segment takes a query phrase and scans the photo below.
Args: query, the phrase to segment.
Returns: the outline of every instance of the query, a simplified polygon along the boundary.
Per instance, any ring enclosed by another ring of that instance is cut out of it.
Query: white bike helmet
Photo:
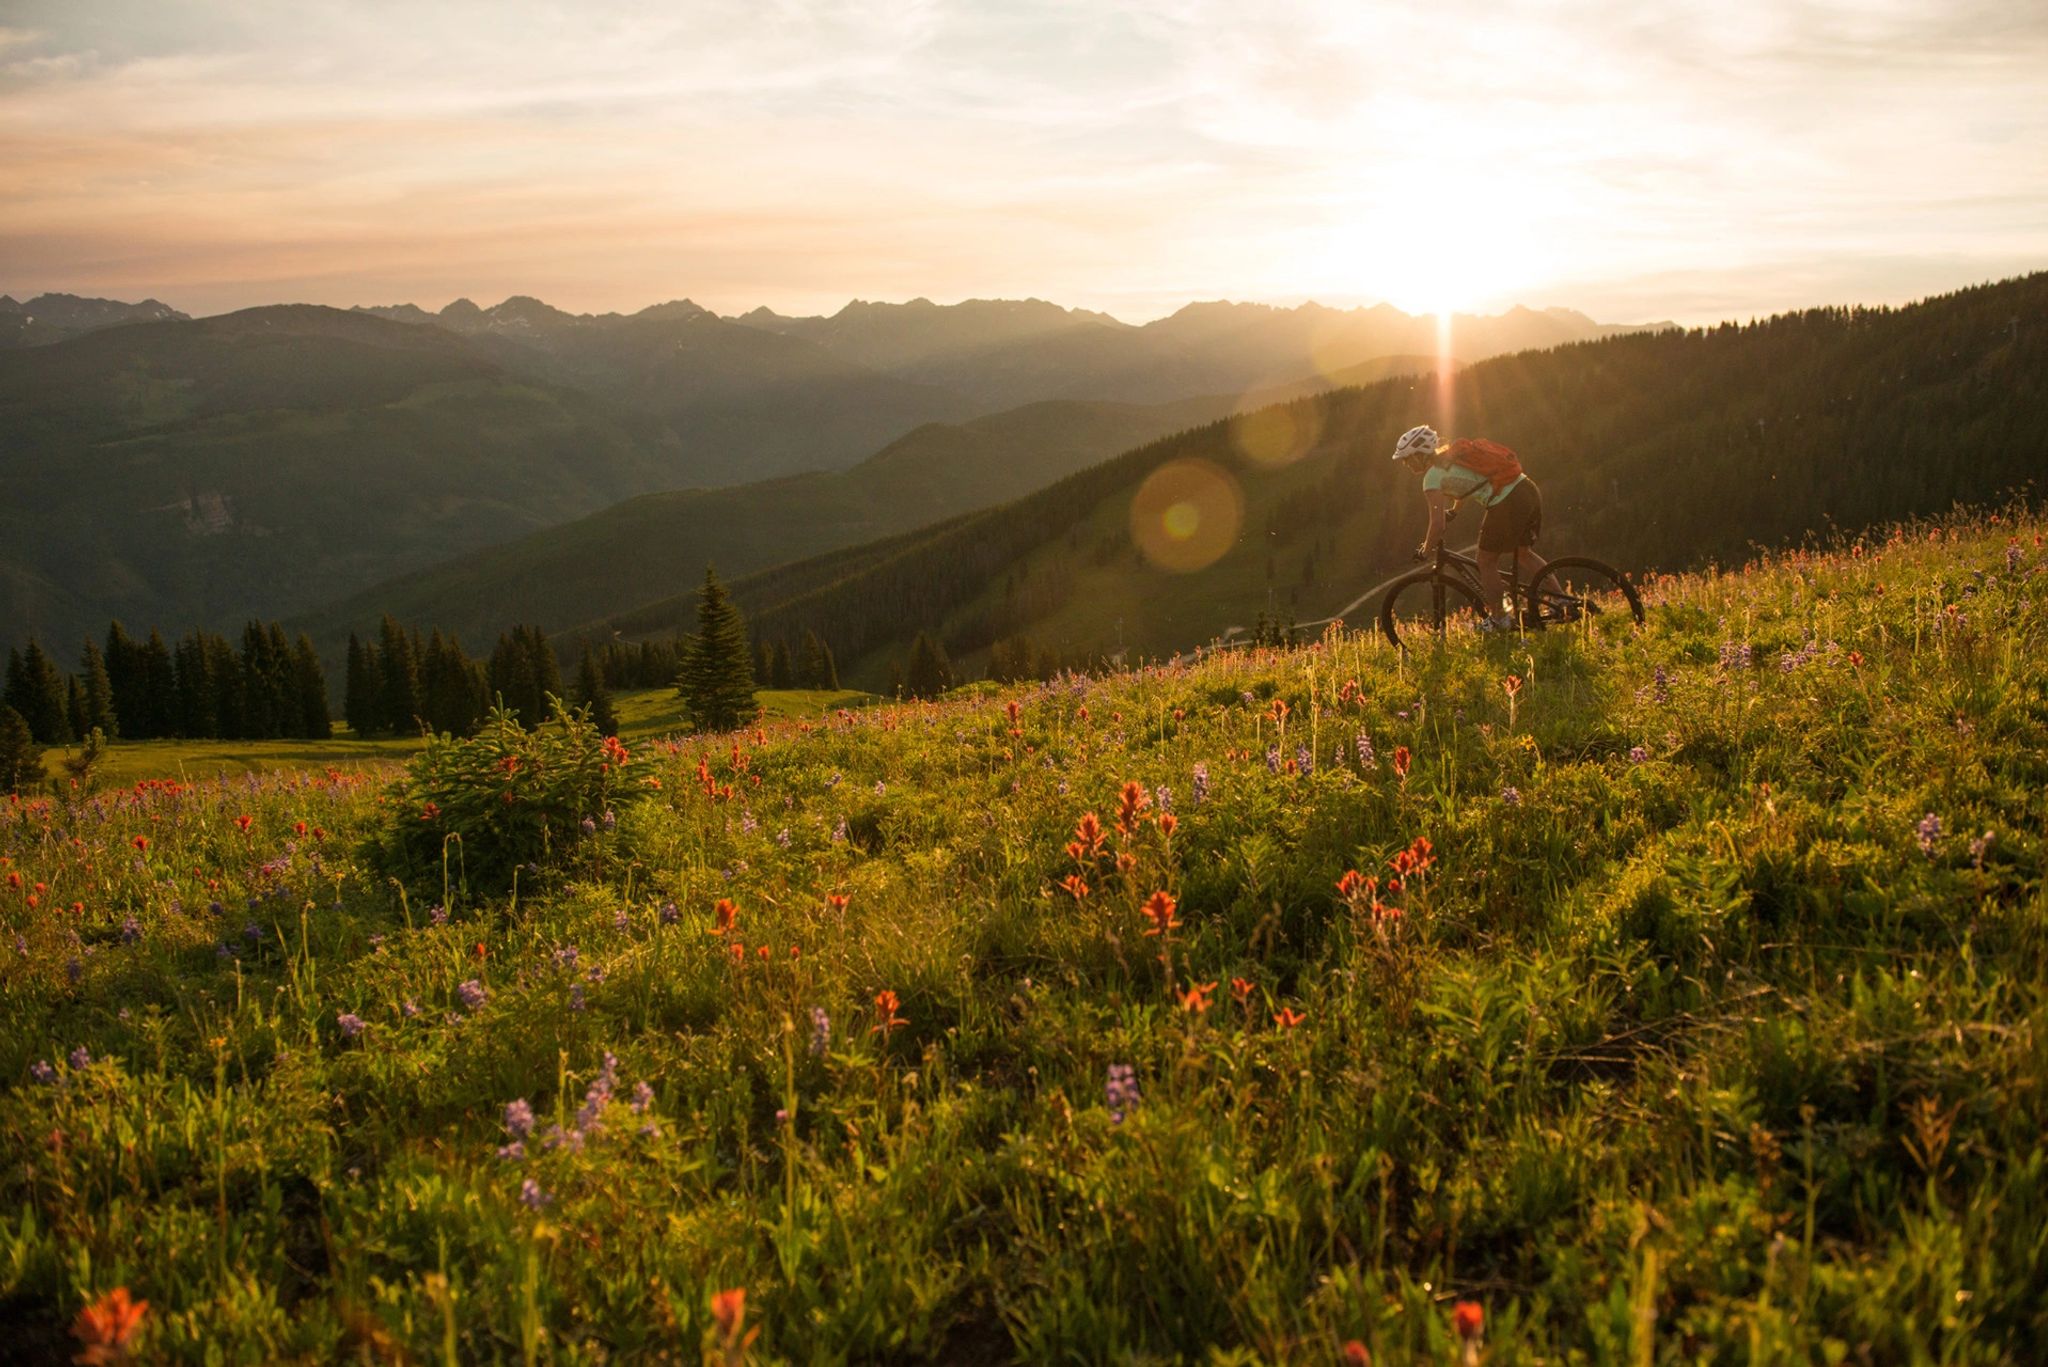
[[[1403,462],[1419,456],[1434,458],[1438,447],[1438,435],[1434,428],[1424,425],[1418,425],[1405,432],[1397,442],[1392,458],[1396,462]]]

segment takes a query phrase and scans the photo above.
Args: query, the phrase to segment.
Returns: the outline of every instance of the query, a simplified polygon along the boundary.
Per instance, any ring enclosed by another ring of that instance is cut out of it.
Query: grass
[[[343,724],[331,740],[227,741],[149,740],[111,744],[96,774],[99,782],[119,787],[158,779],[195,780],[296,768],[359,768],[404,761],[419,751],[423,743],[418,737],[356,737]],[[673,689],[623,691],[614,696],[622,736],[638,739],[670,734],[686,728],[679,699]],[[775,718],[815,716],[843,706],[863,705],[871,696],[853,691],[765,690],[756,695],[765,716]],[[64,778],[63,757],[76,753],[76,746],[46,752],[45,772],[53,778]]]
[[[401,889],[369,860],[375,834],[432,817],[359,775],[291,772],[9,805],[0,820],[7,958],[0,982],[0,1311],[21,1353],[56,1357],[79,1310],[120,1286],[151,1302],[135,1341],[164,1361],[1076,1360],[1333,1361],[1354,1340],[1381,1362],[1455,1358],[1458,1302],[1484,1315],[1468,1359],[1606,1362],[2033,1362],[2048,1352],[2048,922],[2040,838],[2048,813],[2048,625],[2040,522],[2006,513],[1651,586],[1649,621],[1397,655],[1367,634],[1100,679],[769,722],[735,736],[632,744],[641,798],[501,896],[471,897],[435,870]]]

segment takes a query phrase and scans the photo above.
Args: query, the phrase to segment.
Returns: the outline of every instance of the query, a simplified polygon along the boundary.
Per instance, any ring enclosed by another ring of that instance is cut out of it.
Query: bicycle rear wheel
[[[1637,590],[1622,572],[1597,560],[1584,557],[1563,557],[1549,562],[1527,588],[1527,601],[1531,610],[1525,617],[1526,624],[1534,628],[1549,628],[1591,623],[1593,618],[1629,616],[1638,625],[1644,621],[1644,611]]]
[[[1450,624],[1461,619],[1475,621],[1480,617],[1480,596],[1461,579],[1424,568],[1401,578],[1388,588],[1380,605],[1379,621],[1384,636],[1397,647],[1404,645],[1403,636],[1427,635],[1440,637]]]

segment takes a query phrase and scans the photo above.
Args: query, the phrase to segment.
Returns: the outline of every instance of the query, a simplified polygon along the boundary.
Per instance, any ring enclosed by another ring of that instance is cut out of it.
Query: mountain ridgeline
[[[0,306],[0,645],[79,639],[112,616],[230,630],[247,618],[305,614],[387,580],[582,517],[640,494],[740,485],[848,468],[926,430],[889,460],[944,463],[948,442],[982,470],[934,477],[934,495],[851,497],[851,516],[811,535],[804,514],[753,567],[795,559],[1033,488],[985,476],[1001,464],[1044,480],[1170,428],[1092,410],[1090,404],[1157,408],[1202,398],[1219,405],[1275,384],[1316,386],[1418,347],[1424,323],[1397,311],[1200,305],[1141,328],[1039,302],[849,306],[833,319],[721,318],[684,300],[625,315],[573,315],[521,297],[485,310],[463,300],[433,315],[409,305],[356,311],[283,304],[193,321],[160,304],[44,297]],[[1605,330],[1579,315],[1523,311],[1471,321],[1458,354]],[[650,581],[618,597],[560,603],[557,628],[659,591]],[[735,538],[693,549],[687,519],[677,540],[692,574]],[[976,429],[979,420],[1046,403],[1065,405],[1018,415],[1009,439]],[[488,629],[532,617],[501,604]]]
[[[1545,496],[1544,552],[1597,554],[1635,571],[1726,561],[1830,527],[1856,528],[2032,487],[2048,470],[2048,274],[2038,274],[1896,308],[1813,309],[1740,325],[1611,338],[1495,359],[1460,371],[1446,394],[1430,378],[1389,380],[1228,419],[1158,441],[995,510],[741,579],[733,587],[759,639],[770,643],[813,631],[832,646],[851,685],[882,686],[919,631],[929,630],[970,674],[994,644],[1025,640],[1068,660],[1125,651],[1164,657],[1259,618],[1315,620],[1347,606],[1368,585],[1405,564],[1423,521],[1416,484],[1387,460],[1395,435],[1419,421],[1452,433],[1482,433],[1518,449]],[[1211,563],[1181,573],[1148,559],[1133,528],[1133,509],[1149,478],[1186,479],[1191,507],[1236,527]],[[666,635],[687,619],[688,599],[679,596],[596,621],[571,639]]]

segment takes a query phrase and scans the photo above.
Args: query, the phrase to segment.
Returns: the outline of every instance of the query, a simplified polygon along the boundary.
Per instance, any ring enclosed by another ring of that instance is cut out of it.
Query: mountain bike
[[[1503,581],[1522,630],[1538,630],[1590,623],[1598,617],[1625,612],[1639,625],[1645,617],[1638,591],[1620,570],[1589,557],[1565,556],[1549,561],[1528,586],[1518,584],[1519,566],[1511,556]],[[1476,560],[1445,548],[1440,542],[1433,563],[1401,577],[1388,587],[1380,605],[1379,624],[1388,641],[1401,648],[1404,636],[1441,635],[1460,620],[1474,625],[1485,619]]]

